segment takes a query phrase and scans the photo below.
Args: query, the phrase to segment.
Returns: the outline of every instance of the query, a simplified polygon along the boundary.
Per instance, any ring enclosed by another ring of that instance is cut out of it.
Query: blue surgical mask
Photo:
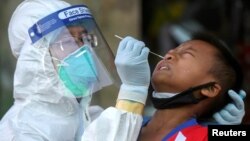
[[[69,55],[64,59],[62,64],[58,66],[58,73],[60,78],[63,82],[66,87],[72,92],[75,97],[81,97],[89,95],[94,84],[97,80],[97,74],[95,64],[91,53],[88,46],[84,45],[86,46],[81,47],[77,50],[71,54]]]

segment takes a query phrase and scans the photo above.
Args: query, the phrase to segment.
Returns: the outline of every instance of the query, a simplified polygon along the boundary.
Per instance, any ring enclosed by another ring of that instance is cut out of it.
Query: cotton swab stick
[[[151,51],[149,51],[150,53],[162,59],[164,59],[164,57]],[[123,38],[117,35],[113,35],[116,37],[122,40]]]

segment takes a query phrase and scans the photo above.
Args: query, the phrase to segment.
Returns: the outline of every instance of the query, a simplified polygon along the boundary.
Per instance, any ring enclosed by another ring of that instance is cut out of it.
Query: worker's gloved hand
[[[125,99],[134,101],[139,102],[145,104],[146,99],[147,97],[148,89],[150,81],[150,69],[148,61],[148,58],[149,50],[142,41],[139,41],[131,37],[125,37],[119,44],[115,60],[115,64],[122,83],[120,90],[118,99]]]
[[[233,103],[230,103],[226,105],[223,109],[218,112],[216,112],[213,116],[214,119],[220,124],[228,125],[232,125],[241,124],[243,118],[245,114],[244,102],[243,100],[246,96],[246,92],[242,90],[239,93],[239,94],[232,90],[229,90],[228,93],[231,98],[233,101]]]

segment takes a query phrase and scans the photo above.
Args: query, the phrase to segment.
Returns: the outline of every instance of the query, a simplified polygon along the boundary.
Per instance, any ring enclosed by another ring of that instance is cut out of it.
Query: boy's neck
[[[170,131],[191,118],[193,118],[195,115],[195,111],[192,107],[188,106],[183,106],[185,107],[175,108],[171,109],[157,110],[151,119],[148,123],[147,126],[143,127],[142,130],[140,137],[141,140],[146,141],[147,139],[150,140],[160,140],[166,136]]]
[[[167,109],[161,110],[157,110],[153,116],[151,120],[152,124],[152,126],[158,128],[156,127],[161,127],[162,125],[166,126],[166,128],[176,127],[178,125],[186,121],[195,116],[194,111],[191,111],[191,108],[185,107],[181,107],[179,108]]]

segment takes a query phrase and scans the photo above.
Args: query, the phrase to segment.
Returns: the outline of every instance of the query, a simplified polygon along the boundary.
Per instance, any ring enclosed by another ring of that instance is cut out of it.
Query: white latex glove
[[[245,108],[243,99],[246,97],[246,92],[242,90],[239,93],[239,94],[232,90],[229,90],[228,93],[231,98],[233,101],[233,103],[230,103],[226,105],[223,109],[218,112],[216,112],[213,116],[214,119],[220,124],[228,125],[232,125],[241,124],[243,118],[245,114]]]
[[[145,104],[146,99],[147,97],[148,89],[150,81],[150,69],[148,61],[148,58],[149,50],[142,41],[139,41],[131,37],[125,37],[119,44],[115,60],[115,64],[122,83],[119,94],[118,99],[125,99],[134,101],[139,102]]]

